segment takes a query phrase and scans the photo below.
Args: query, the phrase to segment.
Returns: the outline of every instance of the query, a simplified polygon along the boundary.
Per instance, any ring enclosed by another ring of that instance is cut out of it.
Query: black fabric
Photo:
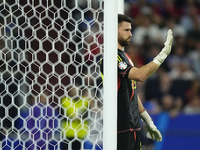
[[[141,145],[140,143],[141,139],[140,130],[140,121],[138,105],[137,93],[136,82],[129,79],[128,76],[129,72],[133,66],[133,64],[130,58],[124,51],[118,50],[118,54],[117,59],[118,59],[117,63],[118,69],[118,97],[117,101],[118,106],[117,107],[118,111],[117,118],[117,129],[118,133],[117,142],[117,150],[140,150]],[[103,59],[101,59],[100,64],[100,68],[102,75],[102,79],[103,77]]]
[[[117,128],[118,132],[119,132],[131,129],[136,129],[140,128],[140,122],[139,115],[138,104],[137,95],[136,82],[129,79],[128,80],[128,75],[130,70],[133,66],[133,64],[129,56],[124,51],[118,50],[118,58],[117,56],[118,62],[118,103]],[[103,59],[102,59],[100,64],[100,68],[103,75]]]
[[[130,131],[128,132],[118,133],[117,144],[117,150],[141,150],[141,131]]]
[[[129,129],[135,129],[140,127],[139,111],[138,107],[137,92],[136,86],[136,82],[129,79],[128,80],[128,75],[130,70],[133,66],[133,64],[129,56],[124,51],[118,50],[118,94],[118,132],[121,131],[123,131]],[[122,63],[127,65],[127,66],[123,68],[120,66]]]

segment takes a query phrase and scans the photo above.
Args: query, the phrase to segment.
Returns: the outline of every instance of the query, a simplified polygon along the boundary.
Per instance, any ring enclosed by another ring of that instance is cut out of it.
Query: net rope
[[[15,0],[0,0],[0,95],[0,146],[2,150],[12,149],[15,150],[21,149],[28,150],[44,150],[48,149],[52,150],[75,149],[102,149],[102,144],[103,116],[102,111],[103,107],[102,96],[102,83],[98,64],[103,51],[103,0],[45,0],[39,1],[29,0],[25,1]]]

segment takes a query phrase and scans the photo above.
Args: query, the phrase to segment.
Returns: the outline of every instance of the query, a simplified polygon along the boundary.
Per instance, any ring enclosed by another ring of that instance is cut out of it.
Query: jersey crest
[[[122,70],[126,69],[127,67],[127,66],[126,62],[122,61],[120,63],[119,61],[118,67]]]

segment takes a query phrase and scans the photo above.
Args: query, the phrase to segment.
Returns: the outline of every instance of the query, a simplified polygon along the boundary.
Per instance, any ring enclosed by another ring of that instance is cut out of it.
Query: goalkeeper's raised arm
[[[171,51],[173,38],[172,31],[173,30],[169,29],[167,34],[167,38],[165,44],[164,42],[164,47],[158,55],[149,63],[139,68],[135,67],[132,68],[129,73],[129,79],[135,80],[138,81],[142,81],[146,80],[149,76],[155,72],[164,61],[170,53]]]
[[[148,130],[148,136],[158,141],[162,141],[162,136],[160,132],[154,124],[151,118],[143,106],[137,93],[137,81],[145,81],[149,76],[155,72],[167,57],[171,51],[173,37],[172,35],[172,31],[169,29],[167,36],[166,42],[163,44],[164,46],[160,53],[149,63],[139,68],[135,67],[129,55],[124,51],[124,47],[130,44],[130,42],[132,35],[132,26],[133,20],[129,17],[122,14],[118,14],[118,50],[117,48],[118,54],[117,58],[118,76],[118,82],[117,104],[118,102],[117,109],[118,113],[117,114],[117,150],[141,150],[141,132],[140,117],[144,121]],[[102,78],[103,76],[103,58],[102,61],[101,66]]]

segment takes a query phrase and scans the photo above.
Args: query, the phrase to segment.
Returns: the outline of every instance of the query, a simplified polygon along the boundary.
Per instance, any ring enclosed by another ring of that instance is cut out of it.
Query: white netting
[[[97,64],[102,53],[103,41],[103,0],[11,0],[0,0],[0,92],[1,96],[0,100],[0,148],[4,150],[10,149],[19,150],[39,150],[88,149],[102,149],[102,99],[101,92],[102,84],[98,66]]]

